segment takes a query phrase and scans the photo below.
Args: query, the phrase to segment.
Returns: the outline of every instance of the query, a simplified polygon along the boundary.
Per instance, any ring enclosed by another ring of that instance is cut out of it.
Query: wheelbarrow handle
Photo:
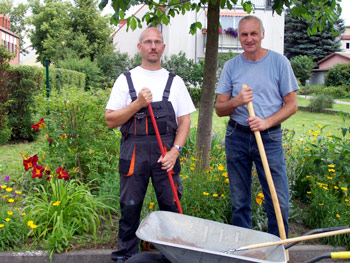
[[[251,245],[230,250],[229,252],[231,252],[245,250],[260,248],[271,246],[280,245],[284,245],[293,242],[297,242],[315,239],[320,238],[337,235],[350,233],[350,227],[346,229],[333,231],[311,235],[298,237],[272,242],[268,242]]]
[[[149,103],[148,108],[151,118],[152,122],[156,135],[158,143],[161,153],[163,157],[165,156],[165,152],[163,146],[158,128],[154,115],[153,110],[151,106]],[[180,214],[184,214],[183,213],[180,203],[176,188],[175,187],[173,179],[171,172],[167,172],[170,183],[177,207]]]
[[[306,263],[310,263],[319,262],[320,260],[327,259],[350,259],[350,251],[341,251],[337,252],[331,252],[325,253],[312,259],[305,262]]]

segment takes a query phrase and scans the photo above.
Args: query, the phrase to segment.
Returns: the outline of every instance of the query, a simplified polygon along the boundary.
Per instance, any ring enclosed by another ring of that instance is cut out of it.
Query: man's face
[[[253,54],[257,52],[261,47],[261,42],[264,37],[264,33],[262,31],[261,33],[260,22],[255,19],[249,19],[251,20],[246,20],[241,22],[239,26],[239,39],[242,47],[245,52]]]
[[[139,51],[142,55],[143,59],[151,63],[154,63],[159,61],[163,53],[165,48],[165,44],[163,42],[161,34],[158,30],[154,28],[150,28],[144,32],[141,41],[141,43],[138,43],[138,47]]]

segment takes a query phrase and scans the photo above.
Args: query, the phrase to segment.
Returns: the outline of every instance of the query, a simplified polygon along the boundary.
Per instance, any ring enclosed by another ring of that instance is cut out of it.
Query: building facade
[[[10,61],[10,65],[18,65],[20,60],[20,37],[11,31],[10,20],[9,18],[2,14],[0,14],[0,44],[4,46],[11,53],[15,55],[15,57]]]
[[[203,8],[198,12],[187,12],[183,15],[178,15],[171,19],[169,25],[160,25],[159,28],[162,32],[166,46],[164,53],[165,58],[172,55],[176,55],[180,52],[185,53],[187,58],[197,62],[205,57],[206,42],[207,14],[207,9]],[[273,14],[270,0],[251,0],[255,5],[255,9],[251,14],[260,18],[264,24],[265,32],[265,36],[261,46],[283,54],[284,42],[284,13],[281,15]],[[237,53],[243,52],[237,37],[237,29],[239,20],[249,14],[244,11],[242,6],[237,5],[231,10],[221,9],[220,14],[220,21],[221,27],[219,33],[219,52],[227,52],[231,51]],[[138,53],[137,46],[141,32],[148,26],[144,23],[142,29],[138,28],[134,31],[128,30],[125,21],[121,21],[119,28],[111,35],[116,49],[123,53],[127,53],[131,57]],[[141,19],[149,10],[148,5],[141,5],[131,13]],[[197,30],[195,35],[190,34],[190,25],[195,22],[201,22],[203,30]]]

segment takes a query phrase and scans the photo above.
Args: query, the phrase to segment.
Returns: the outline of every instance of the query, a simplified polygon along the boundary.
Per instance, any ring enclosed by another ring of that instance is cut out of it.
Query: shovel
[[[286,234],[282,216],[278,199],[276,191],[272,177],[269,167],[265,151],[260,132],[258,131],[254,131],[254,133],[257,143],[259,151],[266,177],[270,192],[277,221],[279,233],[281,239],[286,239]],[[255,114],[252,102],[249,102],[247,105],[249,114],[251,117],[256,115]],[[247,88],[247,84],[243,84],[241,88]]]
[[[153,110],[150,103],[149,103],[148,108],[151,118],[152,122],[156,135],[158,143],[161,153],[163,157],[165,156],[165,152],[164,151],[163,146],[158,128],[154,115]],[[178,210],[180,214],[184,214],[183,213],[178,196],[177,191],[174,184],[173,178],[170,172],[167,172],[168,176],[172,190],[173,194],[174,194],[175,200]]]

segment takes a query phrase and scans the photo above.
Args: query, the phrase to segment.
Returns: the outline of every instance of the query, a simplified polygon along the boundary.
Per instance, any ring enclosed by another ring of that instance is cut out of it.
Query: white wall
[[[203,29],[207,27],[207,23],[206,10],[202,9],[198,13],[194,12],[188,12],[184,15],[178,15],[171,19],[170,24],[166,26],[162,24],[161,28],[166,46],[164,53],[164,56],[169,57],[174,54],[177,54],[181,51],[185,53],[188,58],[197,61],[205,57],[203,45],[204,43],[203,38],[205,37],[199,29],[195,35],[189,34],[190,25],[196,21],[202,22]],[[279,53],[283,54],[284,40],[284,13],[280,16],[276,14],[272,15],[272,10],[256,10],[252,15],[258,16],[263,22],[265,30],[265,37],[262,43],[263,47],[273,50]],[[113,42],[116,46],[116,49],[123,53],[128,53],[131,57],[138,53],[137,44],[141,32],[146,28],[146,24],[144,24],[142,29],[137,28],[135,31],[126,32],[126,24],[119,31],[114,34]],[[147,6],[142,7],[144,8],[139,9],[137,14],[140,19],[149,10]]]

